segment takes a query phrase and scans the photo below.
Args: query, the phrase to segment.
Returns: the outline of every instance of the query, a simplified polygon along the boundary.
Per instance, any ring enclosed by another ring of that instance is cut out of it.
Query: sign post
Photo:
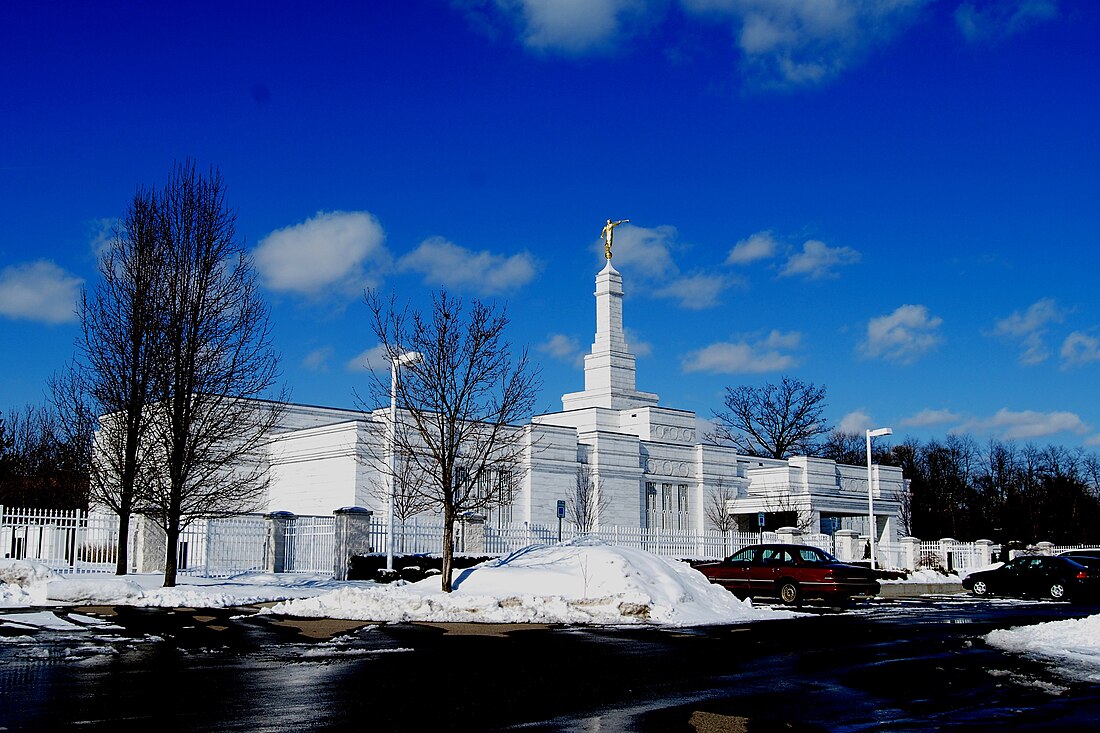
[[[763,542],[763,535],[765,524],[765,512],[758,512],[757,518],[758,522],[758,528],[760,535],[760,541]]]
[[[558,542],[562,542],[562,521],[566,515],[566,502],[563,500],[558,500],[557,503],[558,533]]]

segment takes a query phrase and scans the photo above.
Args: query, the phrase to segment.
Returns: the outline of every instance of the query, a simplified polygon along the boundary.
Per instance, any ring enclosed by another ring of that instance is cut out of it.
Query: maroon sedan
[[[836,557],[819,548],[806,545],[780,544],[749,545],[723,561],[695,565],[697,569],[713,582],[721,585],[742,598],[760,596],[778,597],[786,604],[797,604],[804,598],[823,598],[831,600],[845,600],[854,595],[874,596],[879,592],[880,586],[869,568],[840,562]]]

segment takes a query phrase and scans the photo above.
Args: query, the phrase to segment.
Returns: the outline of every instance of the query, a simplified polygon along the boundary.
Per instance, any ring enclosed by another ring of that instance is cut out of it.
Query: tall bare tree
[[[267,307],[258,290],[254,269],[235,230],[236,213],[226,204],[224,181],[215,168],[203,176],[190,161],[176,165],[164,187],[151,193],[154,228],[163,275],[157,289],[158,324],[156,390],[149,425],[148,485],[142,499],[144,509],[164,528],[167,538],[164,586],[175,586],[180,533],[192,520],[237,514],[257,508],[266,494],[268,479],[263,448],[285,405],[285,394],[279,391],[271,401],[263,398],[277,391],[278,359],[271,345]]]
[[[530,449],[528,431],[517,423],[530,417],[540,383],[539,371],[530,364],[526,349],[514,356],[504,333],[509,322],[504,309],[474,299],[467,311],[462,302],[443,291],[433,295],[431,312],[425,314],[398,306],[394,297],[385,298],[370,290],[365,299],[372,316],[372,328],[390,362],[409,352],[419,352],[421,359],[402,366],[396,389],[398,410],[392,435],[393,451],[418,478],[414,489],[443,514],[444,528],[442,590],[452,591],[454,523],[461,513],[508,501],[523,475],[523,454]],[[390,384],[372,372],[369,395],[375,404],[389,404]],[[377,454],[373,463],[381,467],[384,463]]]
[[[815,451],[815,438],[831,430],[824,416],[826,388],[784,376],[779,384],[768,383],[760,387],[745,386],[727,387],[724,400],[725,410],[715,412],[715,429],[705,437],[715,443],[730,445],[743,454],[783,459],[795,451],[811,456]]]
[[[74,362],[51,381],[51,395],[70,433],[83,431],[98,418],[90,476],[91,502],[110,509],[119,516],[116,571],[120,576],[128,571],[127,539],[131,517],[147,484],[143,482],[143,465],[152,414],[150,407],[157,398],[157,379],[164,362],[161,327],[163,288],[168,274],[164,239],[158,233],[158,199],[154,191],[139,188],[106,248],[98,255],[98,284],[84,291],[77,309],[81,325]]]
[[[574,524],[579,534],[589,534],[598,528],[600,516],[610,505],[609,499],[603,492],[602,482],[586,458],[582,458],[576,469],[574,491],[567,501],[566,509],[568,520]]]

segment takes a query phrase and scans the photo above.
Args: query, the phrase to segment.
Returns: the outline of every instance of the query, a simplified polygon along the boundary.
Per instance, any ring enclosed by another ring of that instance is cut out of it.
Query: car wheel
[[[1066,588],[1064,584],[1060,582],[1056,582],[1051,585],[1048,592],[1051,599],[1056,600],[1062,600],[1066,598]]]
[[[780,584],[778,594],[782,602],[786,604],[793,604],[798,603],[801,599],[801,594],[798,584],[793,581],[784,581]]]
[[[988,594],[989,590],[987,585],[984,581],[978,580],[973,583],[972,591],[975,595],[982,596]]]

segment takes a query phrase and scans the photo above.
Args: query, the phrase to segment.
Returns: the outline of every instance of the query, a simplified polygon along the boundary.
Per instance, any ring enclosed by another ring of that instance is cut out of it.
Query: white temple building
[[[842,528],[868,534],[868,466],[839,465],[831,460],[798,456],[780,460],[739,455],[734,449],[701,442],[695,412],[660,406],[658,394],[637,390],[635,359],[623,335],[623,278],[609,260],[596,277],[596,332],[591,351],[584,359],[584,390],[562,396],[562,411],[535,416],[528,428],[530,447],[520,470],[524,477],[510,504],[489,511],[489,523],[557,526],[557,504],[575,493],[578,468],[587,463],[603,495],[598,527],[658,528],[662,530],[692,530],[709,528],[704,509],[715,490],[729,497],[727,507],[742,531],[757,531],[759,514],[763,513],[767,530],[792,525],[806,532],[831,534]],[[386,420],[386,408],[370,413],[290,404],[270,448],[271,486],[267,510],[326,515],[340,507],[361,506],[385,517],[384,478],[359,459],[364,443],[380,433],[368,428],[368,420]],[[900,468],[873,466],[877,542],[897,541],[899,501],[905,486]]]

